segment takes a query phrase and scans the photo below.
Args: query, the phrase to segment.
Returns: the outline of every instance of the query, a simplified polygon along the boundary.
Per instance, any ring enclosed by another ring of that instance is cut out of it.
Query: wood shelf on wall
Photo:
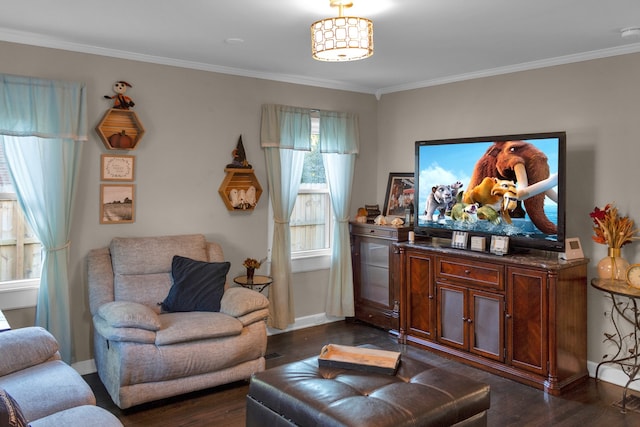
[[[228,210],[232,211],[253,210],[257,204],[262,193],[262,188],[254,173],[253,169],[243,168],[225,168],[226,175],[219,189],[219,193]],[[245,206],[233,207],[232,200],[231,194],[232,190],[244,191],[246,193],[250,187],[255,187],[255,204],[252,206]]]
[[[137,115],[134,111],[121,109],[109,109],[105,114],[100,122],[96,127],[96,131],[105,146],[109,150],[134,150],[141,139],[145,132],[144,128]],[[116,137],[124,134],[130,138],[130,144],[121,145],[117,140],[121,138]]]

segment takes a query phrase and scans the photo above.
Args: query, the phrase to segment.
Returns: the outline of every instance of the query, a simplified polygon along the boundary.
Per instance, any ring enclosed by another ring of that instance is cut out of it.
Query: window
[[[35,305],[33,298],[34,291],[39,287],[39,279],[41,272],[41,245],[26,221],[17,200],[14,187],[9,174],[3,149],[0,143],[0,290],[3,294],[0,309],[16,308]],[[26,290],[27,294],[16,294],[21,290]],[[28,300],[22,299],[26,295]]]
[[[319,150],[319,136],[317,131],[311,135],[311,142],[312,150],[305,154],[301,183],[296,201],[290,220],[291,244],[292,258],[296,258],[330,254],[331,238],[332,215],[330,195],[325,172],[322,155]],[[312,131],[318,127],[316,123],[316,127],[312,125]]]
[[[312,117],[311,141],[312,151],[305,153],[301,183],[290,221],[292,268],[292,272],[310,271],[329,268],[330,264],[333,229],[332,219],[333,215],[328,184],[326,178],[322,153],[319,152],[319,117]],[[269,223],[269,245],[271,248],[273,232],[273,222],[271,217]],[[271,210],[270,215],[274,215]]]

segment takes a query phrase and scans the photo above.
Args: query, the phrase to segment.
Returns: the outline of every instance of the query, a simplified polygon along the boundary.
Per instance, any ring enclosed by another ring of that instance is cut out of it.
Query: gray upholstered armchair
[[[82,425],[89,425],[99,427],[113,427],[122,426],[121,422],[109,412],[97,406],[95,397],[90,387],[74,369],[61,360],[58,343],[50,333],[41,327],[26,327],[0,333],[0,425],[26,425],[25,420],[31,427],[52,427]]]
[[[94,327],[94,356],[99,376],[113,400],[122,409],[146,402],[248,378],[265,368],[266,334],[266,319],[268,315],[268,300],[260,293],[240,287],[224,287],[218,311],[163,312],[160,304],[174,291],[172,273],[177,258],[208,269],[208,264],[225,262],[219,244],[208,242],[202,234],[173,236],[132,238],[114,238],[109,247],[92,250],[88,256],[88,280],[90,304]]]

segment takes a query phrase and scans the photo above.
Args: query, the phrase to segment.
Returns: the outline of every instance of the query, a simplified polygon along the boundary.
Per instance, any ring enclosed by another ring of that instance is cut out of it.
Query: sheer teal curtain
[[[320,149],[323,154],[334,214],[334,229],[329,284],[326,305],[326,314],[333,316],[354,316],[353,274],[352,269],[349,229],[349,211],[356,156],[358,152],[358,120],[356,115],[351,113],[329,112],[320,111]]]
[[[71,215],[81,154],[82,141],[87,141],[86,90],[84,83],[66,82],[0,74],[0,142],[3,146],[9,168],[16,190],[18,200],[32,229],[44,247],[40,288],[36,313],[36,324],[49,330],[59,342],[61,357],[67,362],[71,362],[72,337],[69,307],[69,286],[68,273]]]
[[[261,135],[261,145],[265,150],[269,192],[274,214],[274,229],[271,258],[271,274],[274,280],[269,292],[270,305],[269,326],[279,329],[284,329],[294,322],[294,306],[291,267],[291,243],[289,221],[295,203],[303,169],[304,151],[310,149],[311,121],[309,110],[278,105],[263,105],[262,110]]]

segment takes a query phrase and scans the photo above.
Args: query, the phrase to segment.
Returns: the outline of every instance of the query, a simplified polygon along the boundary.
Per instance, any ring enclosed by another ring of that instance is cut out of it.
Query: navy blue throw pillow
[[[168,295],[161,304],[162,310],[168,312],[207,311],[216,312],[220,310],[220,304],[224,291],[226,276],[230,268],[230,262],[209,263],[175,255],[172,261],[172,275],[173,283]]]

